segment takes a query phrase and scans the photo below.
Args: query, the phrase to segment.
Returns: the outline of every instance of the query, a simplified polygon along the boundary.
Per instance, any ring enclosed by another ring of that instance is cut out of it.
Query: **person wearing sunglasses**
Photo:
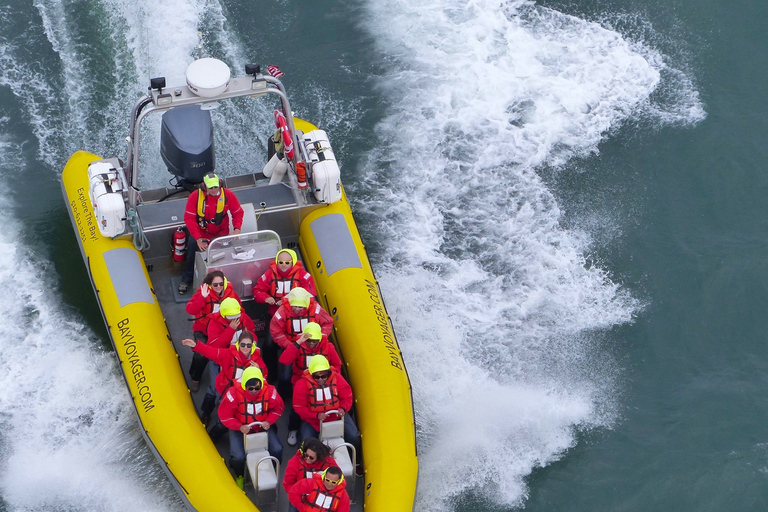
[[[287,494],[293,485],[298,481],[305,478],[310,478],[317,474],[322,472],[329,467],[338,465],[331,455],[330,448],[317,438],[312,437],[304,440],[294,456],[287,462],[283,484],[284,488]],[[295,507],[288,507],[294,511]]]
[[[194,353],[211,360],[220,365],[221,369],[216,378],[215,385],[211,383],[206,391],[201,408],[201,420],[207,426],[216,403],[217,398],[223,395],[235,381],[240,379],[245,369],[252,367],[260,368],[264,377],[268,376],[268,370],[261,356],[261,351],[254,341],[253,333],[243,330],[236,345],[231,345],[225,349],[217,349],[203,343],[199,343],[192,339],[182,339],[182,344],[191,348]]]
[[[228,297],[223,300],[219,306],[219,311],[208,315],[208,325],[206,335],[208,339],[208,346],[215,349],[229,349],[230,345],[237,343],[243,331],[255,332],[255,324],[246,313],[241,304],[233,297]],[[220,369],[218,364],[212,363],[207,365],[210,382],[215,383]]]
[[[302,334],[295,343],[290,344],[283,352],[279,359],[281,364],[279,378],[286,389],[290,389],[302,376],[311,358],[316,355],[323,355],[337,371],[341,371],[342,363],[334,345],[328,341],[327,337],[323,335],[320,325],[314,322],[310,322],[305,327]],[[295,411],[291,410],[289,417],[288,430],[288,444],[293,447],[297,442],[297,436],[301,423],[301,419]]]
[[[243,223],[244,212],[235,194],[221,185],[219,177],[213,173],[209,173],[204,176],[200,189],[191,193],[186,204],[184,216],[184,222],[188,232],[185,268],[178,289],[180,295],[186,294],[193,280],[195,252],[207,250],[209,242],[217,237],[229,235],[229,217],[231,217],[232,223],[234,229],[233,234],[239,234]]]
[[[350,501],[346,489],[346,483],[341,470],[338,466],[331,466],[313,477],[300,480],[292,486],[289,492],[289,502],[300,512],[319,512],[323,511],[344,512],[350,512]]]
[[[291,344],[296,342],[302,337],[306,340],[306,335],[302,332],[308,323],[314,322],[320,325],[322,332],[326,337],[331,333],[333,326],[333,318],[326,312],[309,292],[303,288],[299,287],[292,289],[286,296],[288,304],[284,299],[270,322],[270,334],[273,340],[283,351]]]
[[[323,355],[316,355],[309,360],[308,368],[294,385],[293,396],[293,409],[303,422],[299,430],[299,441],[312,437],[319,437],[320,422],[326,420],[331,421],[343,418],[344,422],[344,439],[355,447],[357,453],[361,453],[360,448],[360,433],[356,425],[348,413],[353,405],[353,395],[351,387],[341,374],[329,364],[328,360]]]
[[[219,311],[220,305],[223,300],[229,297],[235,298],[240,304],[242,301],[222,272],[217,270],[211,272],[205,277],[201,286],[186,305],[186,311],[194,317],[193,332],[193,338],[199,343],[207,343],[208,339],[206,333],[209,319],[208,315]],[[190,390],[194,392],[198,391],[200,380],[207,364],[208,359],[195,352],[189,370],[189,374],[191,379]]]
[[[274,261],[259,279],[253,289],[254,300],[259,303],[265,303],[269,305],[268,311],[269,315],[273,316],[281,304],[283,299],[293,288],[302,287],[312,295],[316,296],[316,289],[313,277],[304,269],[303,265],[298,259],[295,251],[288,249],[282,249],[277,254]]]
[[[268,435],[268,450],[271,456],[282,462],[282,454],[283,448],[278,435],[276,422],[284,411],[284,404],[275,387],[268,384],[259,368],[252,366],[244,370],[239,381],[229,388],[223,396],[218,412],[221,423],[229,429],[230,455],[229,463],[236,476],[237,483],[242,489],[246,457],[243,434],[266,431]]]

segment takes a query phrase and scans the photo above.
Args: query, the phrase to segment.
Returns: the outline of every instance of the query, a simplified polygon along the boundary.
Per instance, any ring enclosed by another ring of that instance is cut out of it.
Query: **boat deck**
[[[152,282],[172,338],[186,382],[191,383],[188,371],[192,358],[192,350],[180,343],[183,338],[192,338],[192,322],[185,310],[186,302],[195,293],[191,287],[188,294],[181,296],[175,291],[183,270],[183,262],[172,266],[149,271]],[[269,369],[268,382],[273,385],[277,385],[277,360],[278,354],[274,344],[263,333],[258,336],[258,344],[262,351],[262,355]],[[285,466],[298,448],[287,445],[287,432],[288,411],[291,401],[290,397],[283,396],[286,406],[286,411],[278,422],[277,427],[284,448],[279,481],[282,482]],[[264,493],[265,505],[258,508],[263,511],[272,511],[287,512],[289,503],[287,495],[279,484],[279,509],[271,503],[275,496]],[[243,307],[256,323],[261,318],[266,318],[266,307],[251,300],[243,300]],[[208,371],[206,369],[200,382],[199,391],[190,394],[199,412],[202,401],[209,383]],[[362,512],[363,478],[357,478],[355,495],[348,487],[350,499],[357,497],[351,508],[352,511]],[[225,435],[215,443],[225,465],[229,457],[228,436]],[[246,478],[245,492],[254,502],[254,489]],[[210,423],[214,423],[215,411]]]

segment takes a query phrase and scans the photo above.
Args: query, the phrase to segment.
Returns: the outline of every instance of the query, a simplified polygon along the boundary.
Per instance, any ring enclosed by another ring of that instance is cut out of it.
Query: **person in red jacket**
[[[211,313],[208,317],[208,325],[206,334],[208,338],[208,345],[215,348],[227,348],[230,344],[236,343],[243,328],[251,332],[255,332],[255,325],[240,304],[235,298],[230,297],[223,300],[217,313]]]
[[[201,286],[186,305],[186,311],[195,318],[193,326],[193,338],[199,343],[207,343],[208,339],[206,334],[209,318],[209,314],[218,312],[222,301],[229,297],[233,297],[240,303],[242,302],[231,283],[229,283],[223,273],[217,270],[211,272],[205,277]],[[191,378],[190,390],[195,393],[199,388],[199,382],[207,365],[208,359],[195,352],[188,372]]]
[[[218,349],[191,339],[182,339],[182,344],[191,348],[196,353],[219,364],[221,369],[215,380],[215,389],[213,382],[207,389],[202,405],[201,420],[207,426],[216,403],[216,399],[224,394],[235,381],[240,379],[243,372],[246,368],[253,366],[258,367],[262,370],[262,374],[266,377],[269,372],[261,356],[259,347],[255,344],[253,334],[248,331],[243,331],[237,343],[225,349]]]
[[[289,344],[279,359],[280,367],[280,373],[279,378],[287,389],[298,381],[306,369],[310,358],[315,355],[323,355],[337,371],[341,371],[342,363],[334,345],[322,334],[320,325],[314,322],[310,322],[305,327],[301,337],[295,343]],[[289,417],[287,443],[293,447],[297,442],[297,434],[301,424],[301,420],[295,410],[291,410]]]
[[[320,422],[326,420],[331,421],[343,418],[344,422],[344,439],[355,447],[357,453],[361,453],[360,448],[360,432],[352,419],[347,413],[351,410],[353,403],[353,396],[351,387],[341,374],[329,364],[328,360],[323,355],[316,355],[311,358],[307,369],[299,380],[295,383],[293,393],[293,409],[303,421],[299,433],[299,441],[312,437],[319,437]]]
[[[291,487],[299,480],[306,478],[310,478],[315,474],[320,473],[329,467],[338,465],[331,455],[330,448],[317,438],[309,438],[304,440],[294,456],[287,462],[283,483],[286,493],[290,491]]]
[[[215,349],[227,349],[238,341],[243,330],[254,332],[255,328],[253,321],[247,315],[239,302],[232,296],[221,301],[218,312],[208,315],[208,326],[207,330],[208,346]],[[210,363],[208,369],[210,384],[208,390],[214,398],[215,405],[215,394],[213,386],[216,381],[220,368],[218,364]],[[214,438],[224,434],[226,430],[217,425],[208,432]],[[207,410],[211,406],[209,398],[204,410]]]
[[[230,455],[230,466],[235,473],[238,485],[242,488],[246,457],[244,445],[244,434],[266,431],[268,435],[268,450],[271,455],[281,462],[283,448],[278,435],[276,422],[284,411],[284,404],[276,389],[266,382],[261,371],[258,367],[250,367],[244,370],[240,380],[230,387],[224,395],[218,410],[219,420],[229,429]]]
[[[309,478],[300,480],[289,490],[289,502],[300,512],[350,512],[350,501],[346,489],[346,484],[340,468],[336,466],[331,466],[321,473]]]
[[[301,335],[295,343],[292,343],[287,346],[280,357],[279,362],[292,369],[292,375],[290,375],[290,381],[292,385],[299,379],[307,368],[308,362],[313,355],[323,355],[337,371],[341,371],[342,362],[335,347],[322,332],[321,326],[314,322],[309,322],[305,327]]]
[[[184,220],[188,233],[185,269],[178,290],[179,294],[185,294],[193,280],[195,252],[207,250],[209,242],[217,237],[229,235],[229,220],[227,216],[231,216],[234,234],[239,234],[243,223],[244,212],[235,194],[229,190],[220,186],[219,177],[212,172],[203,177],[203,182],[200,189],[190,194],[187,201],[184,216]]]
[[[265,303],[269,305],[268,314],[273,316],[282,302],[283,297],[289,293],[292,288],[301,287],[308,291],[311,295],[316,296],[316,290],[314,279],[304,268],[302,263],[298,261],[296,253],[290,249],[282,249],[277,253],[275,260],[259,279],[253,289],[254,300],[259,303]]]
[[[303,330],[310,321],[320,324],[323,333],[326,337],[331,333],[333,326],[333,319],[315,300],[309,292],[303,288],[298,287],[293,289],[287,294],[288,304],[283,303],[272,318],[270,325],[270,333],[273,340],[281,349],[285,350],[289,344],[294,343],[303,336]]]

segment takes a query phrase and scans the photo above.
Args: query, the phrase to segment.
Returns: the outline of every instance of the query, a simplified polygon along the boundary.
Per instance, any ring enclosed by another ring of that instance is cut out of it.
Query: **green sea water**
[[[181,77],[202,32],[204,54],[227,60],[238,75],[244,62],[281,65],[295,112],[328,130],[342,166],[343,178],[382,287],[412,379],[421,459],[417,511],[763,511],[768,505],[768,408],[763,397],[768,378],[768,271],[766,267],[768,164],[765,87],[768,71],[768,3],[752,1],[613,1],[510,3],[437,0],[420,3],[281,0],[269,3],[175,0],[161,8],[148,2],[8,0],[0,6],[0,185],[5,191],[0,206],[9,228],[0,248],[0,281],[5,289],[0,343],[0,510],[179,510],[179,502],[138,433],[61,197],[59,175],[70,154],[77,149],[123,157],[128,112],[151,76]],[[239,141],[221,141],[229,162],[241,162]]]

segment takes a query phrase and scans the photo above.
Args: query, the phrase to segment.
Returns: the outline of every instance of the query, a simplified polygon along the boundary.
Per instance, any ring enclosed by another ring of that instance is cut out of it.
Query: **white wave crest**
[[[169,483],[140,437],[133,409],[112,353],[99,350],[93,334],[59,302],[58,293],[48,276],[53,270],[50,263],[42,261],[16,242],[21,238],[18,225],[13,219],[12,206],[5,195],[0,201],[0,214],[5,218],[3,238],[0,242],[0,286],[8,291],[0,301],[5,320],[0,325],[0,490],[3,501],[12,510],[89,510],[122,511],[129,502],[134,509],[155,511],[177,509],[180,505]],[[19,147],[0,141],[0,179],[23,165]],[[86,284],[83,293],[91,293]]]
[[[543,166],[559,167],[573,159],[598,154],[598,144],[630,117],[654,115],[662,122],[699,121],[703,110],[694,95],[680,95],[692,104],[654,105],[652,97],[666,71],[661,56],[597,24],[522,1],[503,3],[491,0],[370,1],[366,24],[384,55],[388,72],[377,81],[389,108],[377,131],[380,146],[367,157],[366,182],[351,195],[370,222],[369,232],[382,246],[375,263],[413,382],[421,455],[418,510],[449,510],[455,497],[471,489],[502,505],[520,505],[528,494],[524,478],[534,469],[557,459],[575,443],[578,430],[609,426],[616,419],[617,371],[602,332],[630,321],[643,306],[605,270],[589,262],[590,233],[561,228],[561,212],[555,197],[535,171]]]

